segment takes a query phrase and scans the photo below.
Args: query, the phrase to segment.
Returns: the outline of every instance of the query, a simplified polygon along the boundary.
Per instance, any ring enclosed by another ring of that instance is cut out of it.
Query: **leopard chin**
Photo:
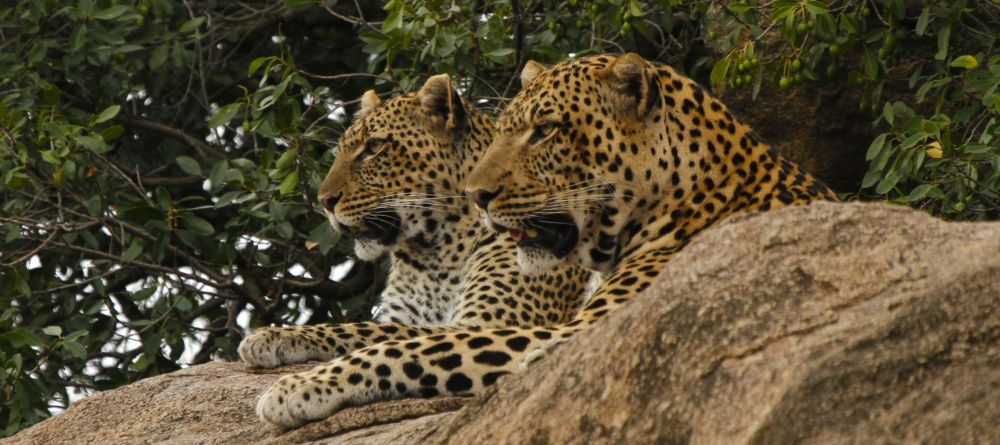
[[[548,250],[539,248],[518,246],[516,258],[519,268],[525,273],[529,275],[539,275],[551,271],[563,263],[565,258],[560,258]]]

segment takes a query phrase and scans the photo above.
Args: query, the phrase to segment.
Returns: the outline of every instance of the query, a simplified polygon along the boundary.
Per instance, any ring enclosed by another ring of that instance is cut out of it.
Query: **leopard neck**
[[[647,139],[658,142],[649,146],[662,170],[647,181],[634,182],[637,188],[619,234],[618,259],[655,249],[678,249],[687,243],[696,233],[734,213],[766,210],[823,199],[836,199],[831,191],[792,163],[773,152],[767,145],[760,142],[749,127],[737,121],[724,105],[691,80],[681,77],[666,66],[659,70],[663,94],[662,111]]]

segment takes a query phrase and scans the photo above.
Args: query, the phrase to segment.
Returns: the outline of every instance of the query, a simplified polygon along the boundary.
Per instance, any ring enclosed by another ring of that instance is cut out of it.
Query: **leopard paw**
[[[243,361],[253,366],[267,368],[272,368],[286,364],[302,363],[312,359],[319,359],[323,358],[318,349],[320,345],[316,340],[309,337],[308,332],[299,327],[266,327],[258,329],[242,340],[238,348],[238,353]]]
[[[256,406],[256,413],[262,420],[283,428],[293,428],[308,422],[328,417],[345,405],[344,388],[339,386],[335,376],[314,370],[302,373],[283,376],[263,393]]]

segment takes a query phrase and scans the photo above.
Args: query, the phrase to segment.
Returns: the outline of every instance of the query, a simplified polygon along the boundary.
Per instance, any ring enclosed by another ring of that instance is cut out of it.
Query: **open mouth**
[[[517,229],[496,225],[498,230],[508,232],[519,247],[545,250],[560,258],[566,257],[573,249],[578,242],[579,234],[577,226],[570,215],[566,213],[560,213],[531,218],[524,222],[524,229]]]
[[[397,213],[393,210],[381,210],[368,214],[363,218],[364,228],[352,235],[357,239],[364,239],[373,240],[383,245],[391,245],[396,239],[400,232],[401,219]]]

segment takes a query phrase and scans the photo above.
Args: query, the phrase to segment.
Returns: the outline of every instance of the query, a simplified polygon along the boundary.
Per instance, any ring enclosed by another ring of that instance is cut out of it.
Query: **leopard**
[[[487,230],[463,193],[464,179],[486,150],[496,131],[492,119],[458,94],[447,73],[430,77],[418,91],[382,101],[374,90],[368,90],[360,97],[360,109],[351,125],[342,134],[333,163],[319,189],[318,200],[333,230],[352,236],[355,256],[362,261],[375,261],[388,254],[391,265],[374,319],[369,322],[260,328],[242,341],[238,350],[245,363],[265,368],[334,358],[372,344],[447,331],[455,327],[489,327],[548,326],[568,322],[578,310],[589,288],[592,272],[571,264],[544,273],[526,274],[516,265],[516,241],[509,235]]]
[[[547,352],[603,319],[650,286],[667,263],[695,237],[730,216],[838,199],[830,189],[770,148],[717,98],[695,81],[667,65],[630,53],[592,55],[570,59],[548,67],[536,62],[527,63],[519,75],[522,88],[499,115],[495,138],[466,181],[466,191],[493,232],[510,234],[516,241],[518,266],[535,274],[568,263],[603,272],[603,278],[588,301],[568,323],[555,326],[461,330],[372,345],[304,372],[283,376],[265,391],[257,402],[257,414],[265,421],[285,429],[328,416],[348,406],[412,396],[475,396],[506,377],[553,355]],[[579,205],[554,205],[552,197],[570,194]]]

